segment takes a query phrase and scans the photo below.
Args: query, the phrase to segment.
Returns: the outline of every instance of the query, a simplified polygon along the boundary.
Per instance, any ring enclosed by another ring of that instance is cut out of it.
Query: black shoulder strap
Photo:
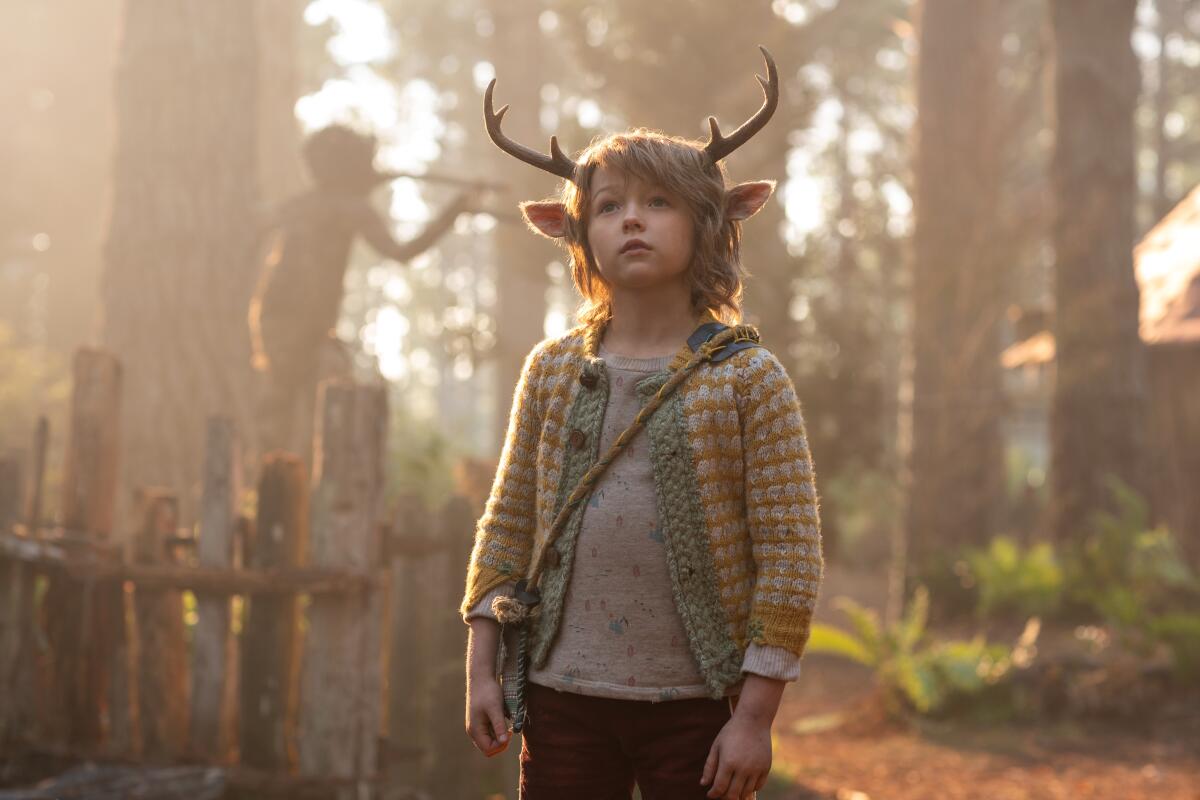
[[[687,340],[690,349],[695,352],[706,342],[729,327],[719,322],[711,322],[700,326]],[[742,350],[754,347],[764,347],[755,339],[746,338],[731,342],[715,354],[711,360],[715,363],[721,361]]]

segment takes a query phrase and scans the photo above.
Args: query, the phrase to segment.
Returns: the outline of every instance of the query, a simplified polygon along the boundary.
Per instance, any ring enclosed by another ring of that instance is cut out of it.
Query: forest
[[[521,203],[558,197],[561,181],[498,149],[484,122],[492,80],[505,135],[544,154],[552,135],[570,161],[603,136],[643,128],[704,143],[712,115],[728,133],[779,91],[771,122],[722,162],[730,183],[775,180],[774,196],[741,228],[742,316],[790,376],[803,413],[819,500],[823,575],[798,679],[788,683],[770,729],[772,762],[761,800],[1125,800],[1200,796],[1200,0],[659,0],[7,0],[0,34],[0,602],[0,798],[345,798],[517,800],[522,741],[487,759],[463,732],[467,630],[459,607],[480,519],[485,518],[530,349],[576,330],[582,305],[569,250],[530,230]]]

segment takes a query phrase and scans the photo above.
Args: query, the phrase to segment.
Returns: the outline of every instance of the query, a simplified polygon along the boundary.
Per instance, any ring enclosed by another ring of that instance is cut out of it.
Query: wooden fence
[[[262,461],[253,518],[237,513],[242,492],[236,432],[228,420],[214,417],[208,423],[199,520],[194,531],[178,527],[176,497],[165,488],[135,488],[131,531],[115,531],[121,370],[112,355],[84,349],[75,356],[60,519],[43,525],[44,477],[49,431],[44,419],[33,434],[32,458],[0,458],[0,753],[12,763],[25,756],[54,754],[66,765],[83,760],[160,767],[201,764],[220,768],[229,796],[466,798],[515,793],[515,752],[490,763],[474,752],[463,730],[463,657],[466,629],[456,614],[477,510],[459,496],[432,511],[411,495],[389,510],[384,507],[387,404],[384,388],[335,383],[324,386],[312,470],[290,453],[269,453]]]

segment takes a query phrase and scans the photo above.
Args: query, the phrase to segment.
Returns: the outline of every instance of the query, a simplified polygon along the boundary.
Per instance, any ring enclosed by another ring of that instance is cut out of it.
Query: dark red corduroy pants
[[[705,798],[709,788],[699,784],[711,745],[731,714],[731,701],[704,698],[659,702],[607,699],[562,692],[534,684],[527,685],[527,723],[522,733],[520,800],[629,800],[636,781],[644,800],[684,800]]]

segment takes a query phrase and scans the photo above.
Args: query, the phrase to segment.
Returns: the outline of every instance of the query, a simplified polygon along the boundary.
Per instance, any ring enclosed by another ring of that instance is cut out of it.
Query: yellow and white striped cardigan
[[[663,528],[674,597],[698,665],[713,698],[740,679],[744,652],[749,643],[780,647],[800,656],[808,639],[823,568],[814,473],[799,403],[792,383],[778,359],[764,347],[750,347],[716,363],[702,364],[650,419],[641,435],[649,438],[659,517]],[[605,364],[597,355],[602,330],[581,326],[537,345],[527,358],[515,394],[507,435],[491,494],[478,525],[461,611],[464,616],[488,591],[526,574],[536,539],[539,548],[566,497],[599,456],[598,445],[609,389]],[[543,665],[560,624],[564,591],[586,502],[577,509],[554,545],[559,557],[547,559],[540,585],[542,601],[533,636],[532,664]],[[643,379],[636,387],[643,405],[692,354],[686,343],[665,370]]]

